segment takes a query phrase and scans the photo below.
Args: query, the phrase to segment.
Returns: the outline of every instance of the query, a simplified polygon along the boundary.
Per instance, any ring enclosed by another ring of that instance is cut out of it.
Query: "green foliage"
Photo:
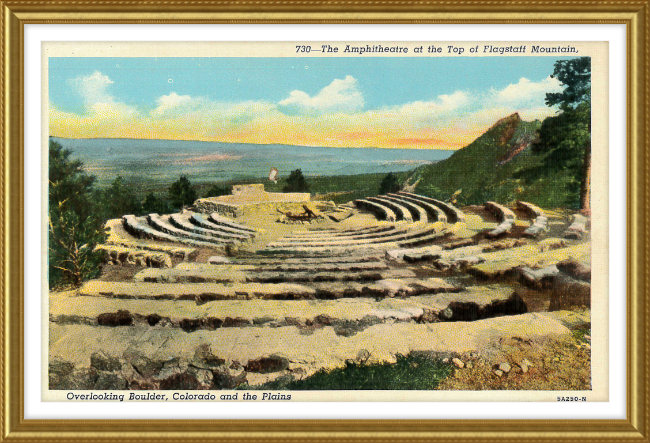
[[[104,218],[109,219],[118,218],[128,214],[141,214],[142,206],[134,193],[131,186],[127,185],[122,177],[118,176],[111,184],[110,186],[102,191],[102,200],[104,212]]]
[[[379,193],[382,194],[394,193],[401,190],[401,186],[397,177],[397,176],[392,173],[388,173],[381,182],[380,185]]]
[[[192,187],[190,182],[186,176],[182,176],[170,186],[168,193],[173,208],[177,209],[192,204],[196,200],[197,196],[196,191]]]
[[[423,356],[411,355],[407,356],[397,355],[396,363],[367,364],[347,361],[344,368],[330,370],[322,369],[311,376],[301,380],[286,381],[282,380],[265,384],[254,389],[322,390],[431,390],[436,388],[444,378],[448,377],[452,371],[450,365]],[[251,389],[250,385],[242,388]]]
[[[50,141],[49,147],[48,244],[48,282],[50,288],[69,285],[79,286],[84,279],[95,277],[101,269],[102,254],[94,251],[96,245],[104,241],[105,237],[99,205],[92,199],[94,178],[83,171],[83,162],[70,159],[71,151],[63,149],[60,144]]]
[[[546,105],[551,106],[560,105],[561,111],[566,111],[582,103],[591,101],[591,57],[581,57],[575,59],[555,61],[554,72],[551,77],[557,78],[565,89],[559,93],[546,93]]]
[[[163,198],[156,195],[152,192],[151,192],[146,195],[144,200],[142,204],[142,214],[149,214],[154,213],[163,214],[172,212],[168,202]]]
[[[231,193],[231,187],[226,185],[220,185],[216,184],[214,185],[208,189],[204,195],[205,198],[222,196],[225,195],[230,195]]]
[[[591,61],[589,57],[582,57],[577,59],[556,61],[553,76],[557,78],[565,88],[561,93],[546,93],[546,103],[550,106],[559,105],[561,111],[558,115],[546,118],[539,130],[539,141],[533,145],[533,151],[544,159],[541,164],[525,172],[528,182],[543,177],[561,176],[565,178],[567,192],[563,206],[574,208],[582,207],[588,203],[587,195],[581,195],[581,191],[588,190],[589,181],[587,176],[590,156],[591,122]]]
[[[449,200],[457,191],[462,190],[455,198],[458,205],[471,205],[482,204],[489,200],[494,200],[504,204],[512,203],[518,199],[529,201],[543,207],[560,207],[564,205],[571,190],[568,185],[573,179],[568,174],[531,175],[531,169],[538,168],[543,162],[543,157],[532,152],[532,146],[541,122],[526,122],[512,116],[493,127],[465,148],[457,151],[446,160],[417,168],[409,179],[411,183],[419,180],[415,192],[443,200]],[[525,148],[507,161],[509,154],[521,146]]]
[[[286,184],[283,189],[283,192],[308,192],[310,187],[305,178],[300,168],[296,170],[292,171],[286,180]]]

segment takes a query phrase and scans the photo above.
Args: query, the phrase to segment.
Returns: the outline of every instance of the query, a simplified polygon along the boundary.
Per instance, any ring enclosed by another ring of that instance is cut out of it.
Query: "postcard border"
[[[122,1],[26,1],[2,2],[1,88],[2,92],[2,171],[0,175],[3,191],[0,225],[3,254],[0,259],[3,268],[0,340],[0,371],[2,397],[0,440],[42,441],[80,439],[89,441],[116,440],[288,440],[418,440],[447,439],[481,441],[505,439],[571,441],[648,439],[648,334],[647,275],[650,262],[646,259],[649,228],[643,223],[648,217],[649,197],[645,148],[648,140],[650,97],[649,93],[648,20],[650,4],[648,0],[624,2],[570,2],[556,1],[510,2],[330,1],[321,3],[304,1],[156,1],[141,3]],[[356,23],[449,23],[453,24],[500,23],[580,23],[625,24],[627,28],[627,262],[627,410],[625,420],[214,420],[25,420],[24,416],[23,243],[24,237],[23,152],[24,109],[23,56],[24,25],[29,23]]]

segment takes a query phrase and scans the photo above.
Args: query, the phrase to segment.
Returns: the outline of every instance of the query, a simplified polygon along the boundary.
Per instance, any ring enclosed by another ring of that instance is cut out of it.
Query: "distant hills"
[[[407,188],[422,194],[442,199],[455,201],[459,205],[482,204],[492,199],[501,203],[511,203],[519,199],[546,207],[561,208],[572,198],[567,198],[568,192],[575,192],[575,187],[570,185],[575,178],[567,176],[565,172],[557,172],[546,176],[536,173],[536,168],[543,162],[543,156],[532,152],[531,146],[536,141],[537,135],[536,131],[542,126],[540,121],[527,122],[520,119],[519,113],[515,113],[496,122],[491,128],[469,145],[457,151],[448,158],[434,164],[426,165],[416,168],[406,181]]]

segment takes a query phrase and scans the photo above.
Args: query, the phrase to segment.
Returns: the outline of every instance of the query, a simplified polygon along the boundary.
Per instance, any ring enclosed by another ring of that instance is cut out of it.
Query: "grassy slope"
[[[513,146],[525,136],[530,136],[542,125],[539,121],[525,122],[511,116],[498,123],[468,146],[456,152],[449,158],[438,163],[417,168],[409,179],[410,184],[420,179],[416,187],[416,192],[445,200],[450,198],[456,191],[463,190],[456,198],[458,205],[481,204],[492,199],[501,203],[511,203],[518,199],[531,202],[544,207],[563,207],[567,199],[567,188],[570,178],[558,175],[533,179],[525,174],[519,178],[518,172],[541,164],[542,157],[531,152],[530,146],[503,166],[498,163]]]

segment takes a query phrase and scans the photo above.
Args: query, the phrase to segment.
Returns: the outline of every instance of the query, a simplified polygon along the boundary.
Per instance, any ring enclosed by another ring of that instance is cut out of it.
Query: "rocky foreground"
[[[403,193],[367,200],[358,205],[341,208],[324,205],[307,226],[295,227],[271,215],[231,221],[215,214],[209,218],[194,213],[110,221],[110,240],[102,247],[108,258],[102,276],[73,291],[51,292],[49,304],[49,389],[232,389],[243,386],[258,386],[273,380],[302,380],[319,371],[343,367],[352,360],[363,364],[395,362],[399,355],[424,355],[453,367],[456,373],[441,383],[440,389],[584,389],[590,387],[590,326],[591,279],[588,221],[524,204],[511,208],[491,202],[483,207],[458,209],[436,200]]]

